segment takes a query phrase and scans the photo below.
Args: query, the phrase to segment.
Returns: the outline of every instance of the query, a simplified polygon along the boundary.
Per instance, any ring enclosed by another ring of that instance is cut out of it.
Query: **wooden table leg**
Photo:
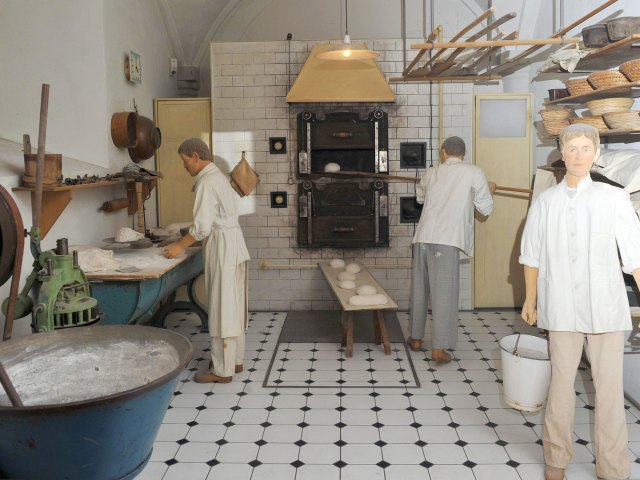
[[[346,312],[342,311],[341,316],[342,336],[341,346],[346,348],[347,340],[347,323]]]
[[[345,357],[353,357],[353,312],[347,312],[346,317],[346,350]]]
[[[374,331],[374,340],[376,345],[380,345],[382,341],[381,336],[381,332],[376,313],[375,309],[373,312],[372,310],[372,316]]]
[[[382,310],[376,310],[375,313],[377,317],[379,327],[381,334],[384,347],[384,351],[387,355],[391,354],[391,350],[389,341],[388,336],[385,320]]]

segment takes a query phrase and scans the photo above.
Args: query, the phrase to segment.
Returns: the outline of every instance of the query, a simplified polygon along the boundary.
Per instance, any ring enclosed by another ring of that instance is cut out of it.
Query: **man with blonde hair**
[[[629,305],[622,271],[633,274],[636,284],[640,284],[640,223],[626,191],[604,183],[593,182],[589,171],[599,152],[599,132],[588,124],[574,124],[561,131],[560,150],[566,166],[566,173],[562,182],[542,192],[533,202],[529,210],[522,238],[519,262],[524,265],[526,295],[521,317],[528,323],[549,331],[549,349],[551,364],[551,381],[544,420],[543,449],[545,464],[545,480],[561,480],[572,455],[575,397],[574,382],[585,342],[587,348],[595,390],[595,450],[597,478],[612,480],[629,479],[630,469],[623,391],[623,363],[624,331],[632,329]]]

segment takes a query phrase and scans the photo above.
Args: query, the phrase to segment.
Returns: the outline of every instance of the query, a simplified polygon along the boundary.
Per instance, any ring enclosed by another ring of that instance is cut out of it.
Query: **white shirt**
[[[473,256],[474,214],[474,207],[481,215],[489,215],[493,208],[493,199],[485,176],[482,170],[477,166],[463,163],[460,158],[450,157],[445,162],[426,170],[416,188],[416,202],[424,204],[421,216],[412,243],[427,243],[453,246],[462,250],[469,256]]]
[[[538,327],[554,331],[572,331],[586,333],[603,333],[631,329],[630,311],[618,253],[619,249],[623,272],[630,273],[640,267],[640,223],[627,194],[621,189],[602,183],[595,183],[588,177],[578,183],[577,190],[569,189],[565,180],[540,194],[530,207],[522,237],[520,263],[538,269],[537,293]]]

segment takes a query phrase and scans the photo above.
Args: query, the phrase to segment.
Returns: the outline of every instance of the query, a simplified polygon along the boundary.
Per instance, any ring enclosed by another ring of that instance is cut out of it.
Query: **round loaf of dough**
[[[345,263],[344,260],[340,259],[332,259],[329,263],[330,266],[334,268],[343,268],[345,267]]]
[[[357,294],[360,295],[373,295],[377,293],[377,292],[376,288],[370,285],[364,285],[360,286],[357,290]]]
[[[360,272],[361,271],[361,267],[356,263],[350,263],[346,266],[345,270],[348,272],[350,272],[355,274]]]
[[[338,286],[343,289],[350,290],[354,289],[356,285],[354,281],[350,280],[344,280],[339,282]]]
[[[115,242],[122,243],[133,242],[145,238],[143,234],[132,229],[127,227],[122,227],[118,229],[118,230],[115,236]]]
[[[339,172],[340,170],[340,166],[338,163],[330,162],[325,165],[324,170],[326,172],[332,173],[335,172]]]
[[[355,281],[356,277],[353,273],[344,271],[338,275],[338,280],[340,281],[349,280],[351,281]]]
[[[386,296],[381,294],[375,294],[373,295],[354,295],[350,297],[348,301],[350,305],[357,306],[361,306],[382,305],[387,303]]]

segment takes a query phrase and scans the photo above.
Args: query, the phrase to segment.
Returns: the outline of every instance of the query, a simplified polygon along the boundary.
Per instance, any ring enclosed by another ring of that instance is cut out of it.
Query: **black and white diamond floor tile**
[[[205,369],[209,361],[209,344],[199,331],[196,316],[176,313],[169,318],[168,326],[194,341],[194,359],[182,376],[155,442],[151,458],[138,480],[216,480],[220,478],[255,480],[323,480],[376,479],[537,480],[543,477],[541,436],[543,412],[525,413],[508,408],[502,399],[499,339],[518,330],[537,333],[537,329],[523,326],[515,312],[480,312],[461,312],[458,348],[453,362],[444,366],[431,363],[428,352],[405,352],[403,345],[396,345],[396,357],[410,355],[421,386],[415,389],[402,384],[392,388],[378,388],[368,380],[395,381],[409,373],[407,368],[389,359],[373,344],[345,362],[336,345],[318,343],[277,345],[277,338],[287,313],[252,312],[248,332],[244,371],[228,384],[197,384],[191,380],[195,371]],[[583,370],[576,381],[576,410],[574,458],[565,475],[568,480],[595,479],[592,437],[593,423],[593,386],[587,370]],[[640,411],[628,404],[627,414],[632,462],[632,478],[640,478]],[[285,360],[271,368],[281,375],[315,381],[296,387],[262,386],[275,348],[282,348]],[[362,388],[344,388],[336,379],[362,383]],[[400,323],[406,328],[408,314],[399,312]]]

